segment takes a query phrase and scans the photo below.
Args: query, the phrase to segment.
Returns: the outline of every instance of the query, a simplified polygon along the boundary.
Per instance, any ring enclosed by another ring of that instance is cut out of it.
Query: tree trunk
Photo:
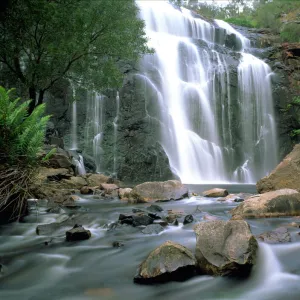
[[[44,95],[45,91],[44,90],[40,90],[39,93],[38,101],[38,105],[42,104],[43,103]]]
[[[30,104],[29,105],[29,112],[28,110],[29,115],[32,113],[36,105],[36,91],[35,87],[30,87],[29,90],[29,96],[31,100]]]

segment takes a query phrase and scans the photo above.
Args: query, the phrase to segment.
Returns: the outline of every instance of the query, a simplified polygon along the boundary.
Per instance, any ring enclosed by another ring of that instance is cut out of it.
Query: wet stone
[[[91,237],[91,233],[90,231],[85,229],[80,225],[78,225],[76,224],[72,229],[66,232],[66,240],[69,241],[75,241],[86,240],[90,238]]]
[[[120,241],[114,241],[112,244],[113,247],[115,248],[119,248],[124,246],[124,243]]]
[[[185,216],[183,223],[184,225],[192,223],[194,221],[194,217],[192,215],[189,215]]]
[[[270,244],[279,243],[286,243],[291,242],[291,236],[286,227],[280,227],[276,229],[275,230],[263,233],[258,236],[258,240],[262,241],[266,243],[272,243]]]
[[[145,226],[147,227],[142,230],[142,233],[147,234],[157,234],[163,231],[165,229],[159,224],[152,224],[147,226]]]
[[[162,207],[158,205],[153,204],[146,208],[147,210],[154,213],[157,212],[162,212],[163,210],[163,208]]]

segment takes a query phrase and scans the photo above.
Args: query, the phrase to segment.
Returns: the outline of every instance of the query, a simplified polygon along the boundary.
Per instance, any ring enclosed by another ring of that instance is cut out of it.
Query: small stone
[[[146,208],[148,211],[156,213],[154,212],[162,212],[163,210],[163,208],[162,207],[158,205],[153,204]]]
[[[133,222],[132,224],[134,227],[139,226],[146,226],[152,224],[154,220],[150,217],[146,215],[141,215],[143,216],[133,216]]]
[[[76,224],[72,229],[66,232],[66,240],[69,241],[75,241],[86,240],[90,238],[91,237],[91,233],[90,231],[85,229],[80,225],[78,225]]]
[[[203,196],[206,197],[211,197],[215,198],[220,197],[225,197],[229,194],[227,190],[226,189],[214,188],[215,189],[208,190],[204,192],[203,191]]]
[[[142,233],[147,234],[157,234],[163,231],[165,229],[159,224],[152,224],[147,226],[145,226],[147,227],[142,230]]]
[[[114,241],[112,245],[114,246],[112,247],[119,248],[124,246],[124,243],[120,241]]]
[[[193,216],[192,215],[189,215],[185,216],[183,223],[185,225],[193,222],[194,220]]]

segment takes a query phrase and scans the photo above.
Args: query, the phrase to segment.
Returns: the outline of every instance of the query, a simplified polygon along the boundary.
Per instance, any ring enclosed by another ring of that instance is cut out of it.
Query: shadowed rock
[[[75,241],[86,240],[90,238],[91,237],[91,233],[90,231],[85,229],[80,225],[78,225],[76,224],[72,229],[66,232],[66,240],[69,241]]]
[[[141,265],[139,267],[137,274],[134,278],[134,282],[139,283],[148,284],[161,282],[174,281],[182,281],[187,279],[195,275],[196,271],[195,267],[196,263],[195,258],[190,250],[181,245],[171,241],[168,241],[163,244],[151,252]]]

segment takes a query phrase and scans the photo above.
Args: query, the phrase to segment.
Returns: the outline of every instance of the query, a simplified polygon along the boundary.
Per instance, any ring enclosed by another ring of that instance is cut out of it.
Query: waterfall
[[[157,104],[160,109],[160,116],[154,116],[161,121],[161,143],[168,157],[173,172],[185,183],[209,183],[234,182],[253,183],[259,178],[265,175],[277,164],[276,135],[270,78],[271,70],[263,61],[245,52],[250,46],[250,41],[224,21],[214,20],[214,25],[194,15],[187,9],[174,7],[166,1],[138,1],[141,18],[145,20],[147,37],[149,37],[149,46],[155,49],[155,54],[145,56],[141,62],[141,73],[139,77],[157,96]],[[233,35],[241,43],[240,63],[235,73],[238,73],[238,96],[233,98],[230,66],[227,62],[228,51],[223,43],[216,48],[217,40],[225,40],[227,35]],[[217,39],[217,30],[224,35]]]
[[[71,149],[75,150],[78,146],[77,137],[77,112],[76,93],[76,88],[71,82],[72,91],[73,95],[72,104],[72,110],[71,129]]]
[[[87,118],[85,128],[85,150],[92,148],[91,154],[95,160],[96,166],[96,172],[101,172],[101,160],[103,152],[102,144],[103,136],[103,126],[104,122],[103,117],[103,108],[104,96],[94,92],[89,94],[87,101]]]
[[[117,92],[116,99],[116,115],[113,122],[114,130],[114,147],[113,152],[114,150],[113,168],[113,173],[116,177],[117,173],[116,169],[117,165],[117,136],[118,122],[120,106],[120,101],[119,92]]]
[[[86,173],[85,167],[84,164],[83,156],[79,154],[78,157],[78,159],[74,158],[73,157],[73,161],[76,167],[76,171],[75,173],[79,175],[85,175]]]

